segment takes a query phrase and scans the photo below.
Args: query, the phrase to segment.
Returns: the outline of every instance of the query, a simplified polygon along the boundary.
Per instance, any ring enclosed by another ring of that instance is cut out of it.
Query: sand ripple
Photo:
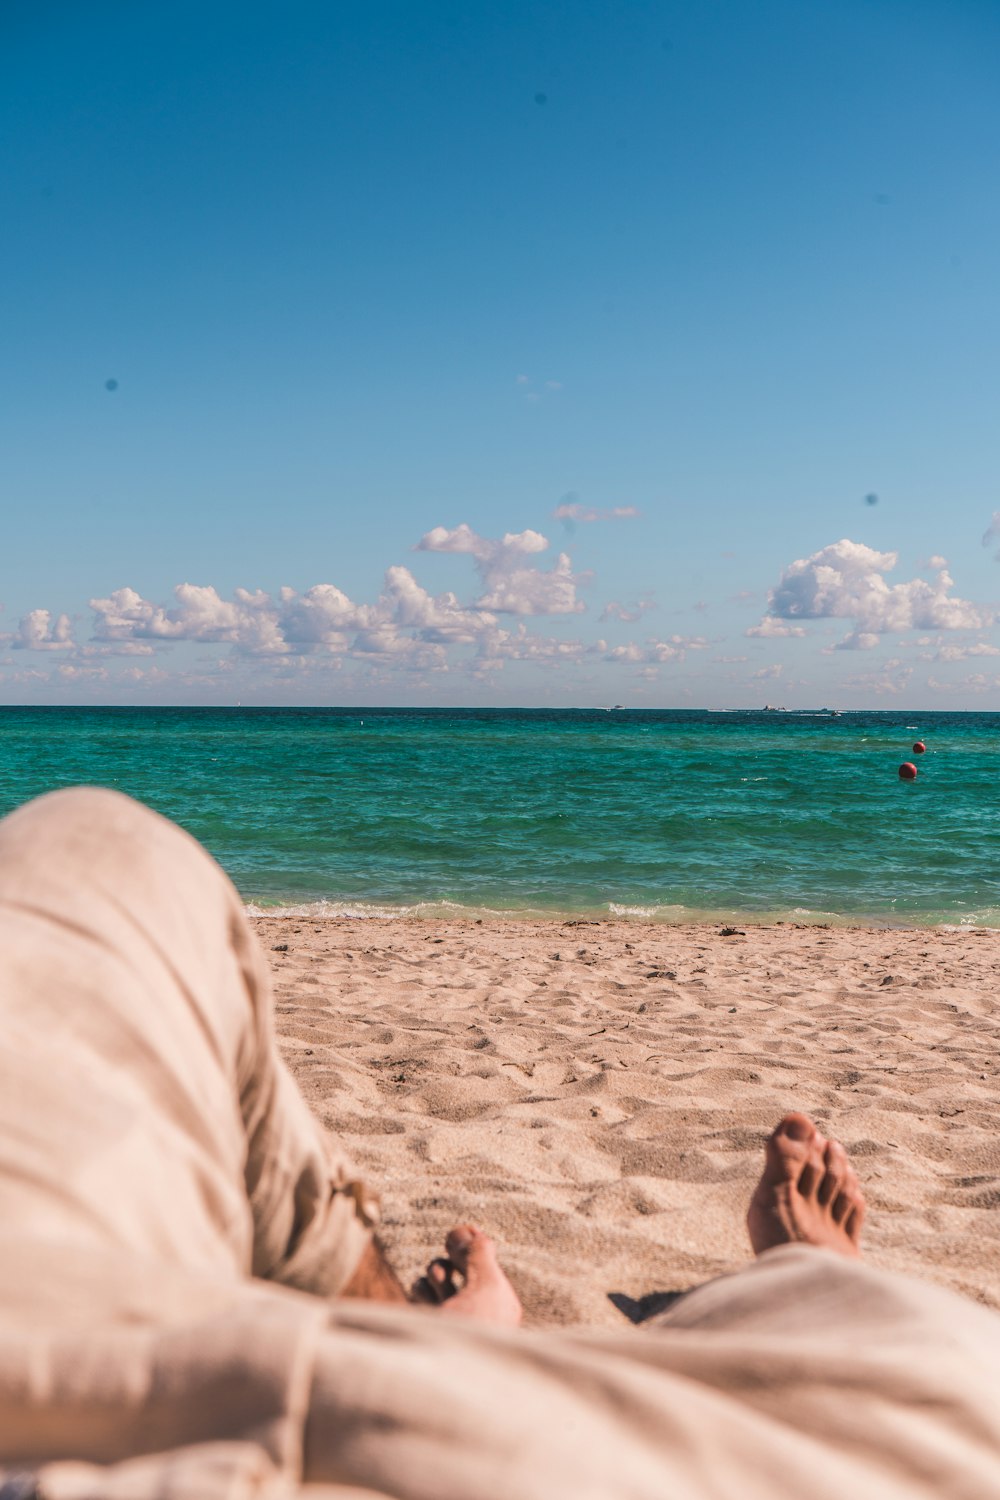
[[[668,1294],[740,1265],[749,1253],[742,1218],[766,1130],[790,1106],[806,1110],[853,1151],[871,1204],[866,1249],[873,1263],[933,1279],[1000,1308],[1000,1006],[995,995],[1000,932],[880,931],[775,925],[722,936],[718,927],[556,922],[309,921],[288,917],[253,922],[273,965],[281,1046],[309,1101],[383,1192],[386,1244],[403,1277],[415,1276],[456,1220],[471,1217],[495,1236],[532,1322],[618,1325]]]

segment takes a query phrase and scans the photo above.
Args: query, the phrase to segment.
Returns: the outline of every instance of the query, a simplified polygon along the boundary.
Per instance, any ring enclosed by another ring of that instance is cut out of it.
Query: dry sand
[[[739,1266],[750,1255],[742,1219],[766,1132],[789,1107],[804,1109],[851,1150],[870,1203],[864,1246],[872,1263],[937,1281],[1000,1308],[1000,1008],[995,990],[1000,932],[749,927],[726,937],[717,925],[664,926],[622,922],[322,921],[282,916],[253,922],[273,966],[281,1046],[313,1109],[344,1142],[383,1195],[383,1242],[406,1281],[440,1250],[446,1228],[469,1217],[494,1235],[532,1323],[618,1326],[655,1308],[662,1297]]]

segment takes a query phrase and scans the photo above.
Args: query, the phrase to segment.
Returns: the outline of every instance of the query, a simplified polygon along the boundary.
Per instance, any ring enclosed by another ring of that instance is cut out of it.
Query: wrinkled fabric
[[[320,1340],[309,1428],[310,1472],[323,1479],[365,1480],[393,1500],[524,1497],[528,1500],[845,1500],[981,1500],[1000,1495],[1000,1318],[944,1289],[879,1272],[828,1252],[788,1246],[768,1252],[745,1270],[688,1294],[651,1326],[614,1333],[465,1330],[440,1317],[351,1304],[335,1313],[337,1339]]]
[[[348,1158],[315,1122],[276,1051],[268,973],[233,886],[193,839],[147,809],[112,791],[87,789],[55,792],[0,822],[0,1420],[0,1464],[21,1468],[52,1458],[103,1464],[175,1447],[249,1441],[268,1463],[209,1465],[228,1485],[264,1484],[269,1464],[281,1482],[298,1476],[314,1349],[329,1298],[346,1283],[370,1240],[376,1200],[364,1193]]]
[[[4,1500],[174,1500],[803,1500],[978,1500],[1000,1494],[1000,1318],[951,1293],[807,1247],[781,1248],[681,1299],[648,1327],[612,1333],[504,1331],[426,1311],[335,1300],[369,1241],[376,1203],[341,1150],[316,1124],[275,1052],[267,971],[229,881],[187,835],[123,796],[90,789],[52,794],[0,822],[0,1487]]]

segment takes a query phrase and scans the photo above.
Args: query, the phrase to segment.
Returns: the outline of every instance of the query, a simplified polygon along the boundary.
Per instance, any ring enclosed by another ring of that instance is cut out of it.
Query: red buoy
[[[919,740],[913,744],[912,749],[915,754],[923,754],[926,750],[926,746],[924,742]]]
[[[898,772],[900,779],[909,780],[913,780],[918,776],[917,768],[912,762],[900,764]]]

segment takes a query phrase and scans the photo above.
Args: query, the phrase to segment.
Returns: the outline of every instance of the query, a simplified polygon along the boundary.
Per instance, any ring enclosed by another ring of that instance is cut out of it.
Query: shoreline
[[[555,912],[533,908],[500,910],[448,902],[402,905],[324,900],[268,906],[252,900],[244,902],[244,910],[251,921],[297,921],[305,923],[376,923],[413,922],[424,925],[442,923],[481,925],[504,922],[513,925],[597,925],[667,929],[737,925],[767,929],[780,927],[869,931],[913,931],[1000,932],[1000,908],[990,909],[988,918],[955,916],[951,921],[938,914],[932,917],[859,915],[801,909],[744,913],[732,908],[695,910],[663,906],[663,913],[680,911],[681,915],[652,915],[650,909],[624,906],[614,911],[586,909]]]
[[[273,971],[280,1045],[314,1110],[346,1144],[384,1199],[383,1239],[405,1281],[419,1273],[452,1224],[471,1217],[495,1236],[532,1322],[618,1326],[651,1294],[673,1293],[735,1268],[750,1254],[742,1221],[766,1133],[787,1108],[802,1108],[851,1150],[871,1204],[864,1246],[873,1264],[937,1281],[1000,1309],[1000,1005],[995,994],[1000,931],[731,922],[737,932],[725,937],[718,923],[664,924],[614,918],[329,920],[274,916],[252,919]]]

